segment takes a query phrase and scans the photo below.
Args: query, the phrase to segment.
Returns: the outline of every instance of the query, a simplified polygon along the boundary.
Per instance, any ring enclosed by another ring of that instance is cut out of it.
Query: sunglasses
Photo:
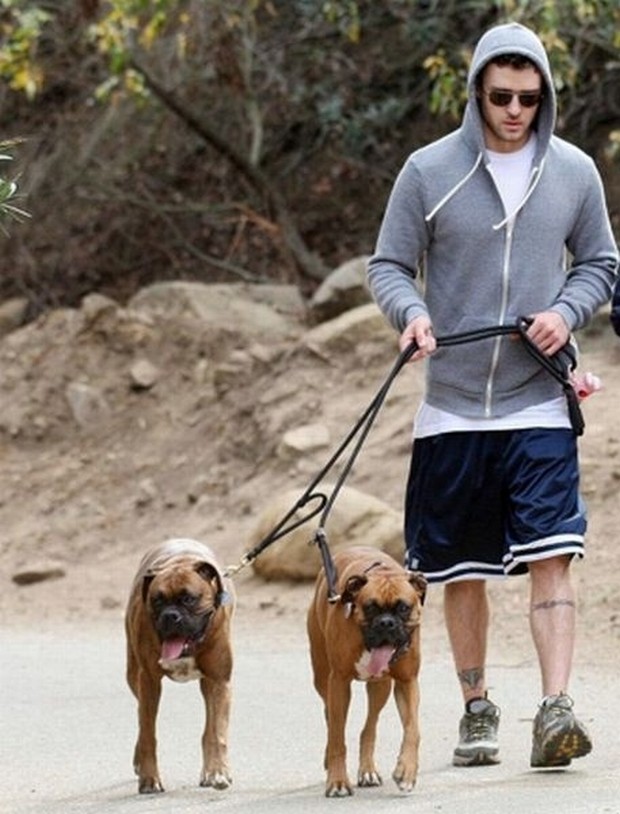
[[[511,104],[512,100],[516,96],[521,107],[530,108],[537,106],[540,102],[543,96],[543,92],[523,92],[519,93],[508,90],[499,90],[495,89],[490,91],[482,91],[488,98],[492,105],[499,107],[506,107]]]

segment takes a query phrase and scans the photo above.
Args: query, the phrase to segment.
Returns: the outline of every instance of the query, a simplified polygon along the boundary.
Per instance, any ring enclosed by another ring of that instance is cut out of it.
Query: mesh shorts
[[[441,583],[467,579],[485,579],[526,572],[530,562],[560,555],[583,556],[586,525],[585,507],[579,493],[579,474],[576,436],[570,429],[522,429],[507,431],[449,433],[415,440],[406,496],[405,529],[408,568],[421,570],[430,582]]]

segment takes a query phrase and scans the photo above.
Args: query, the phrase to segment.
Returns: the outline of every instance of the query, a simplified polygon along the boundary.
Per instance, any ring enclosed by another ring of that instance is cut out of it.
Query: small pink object
[[[572,385],[579,399],[582,400],[593,393],[594,393],[602,389],[602,383],[599,377],[589,372],[582,374],[571,374],[570,379]]]

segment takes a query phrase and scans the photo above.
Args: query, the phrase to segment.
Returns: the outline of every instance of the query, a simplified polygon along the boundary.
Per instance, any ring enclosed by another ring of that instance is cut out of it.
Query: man
[[[611,323],[614,330],[617,335],[620,336],[620,281],[617,281],[614,288],[612,299],[610,318]]]
[[[592,749],[588,732],[574,715],[568,690],[575,631],[575,600],[569,569],[572,558],[583,556],[586,519],[578,491],[577,445],[560,383],[528,351],[522,338],[499,336],[470,344],[437,348],[435,337],[531,319],[526,336],[548,357],[555,355],[610,297],[618,260],[599,176],[590,157],[554,135],[555,93],[547,56],[537,35],[517,23],[495,26],[480,39],[473,56],[468,79],[468,101],[461,127],[410,155],[392,190],[368,273],[374,299],[400,335],[401,349],[418,344],[412,359],[427,359],[426,393],[415,420],[414,445],[406,499],[407,565],[422,570],[431,584],[443,584],[445,619],[465,706],[453,763],[462,766],[499,763],[497,736],[500,710],[487,696],[485,664],[489,610],[485,580],[528,572],[530,580],[530,625],[541,671],[542,697],[534,722],[531,766],[564,766]],[[413,282],[423,265],[422,285]]]

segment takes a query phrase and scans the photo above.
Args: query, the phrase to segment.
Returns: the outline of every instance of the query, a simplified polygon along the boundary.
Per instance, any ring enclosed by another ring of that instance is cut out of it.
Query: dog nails
[[[413,791],[416,784],[416,779],[415,774],[411,780],[405,780],[405,776],[406,772],[401,768],[397,766],[392,775],[392,777],[398,788],[403,794],[409,794]]]
[[[381,777],[375,769],[370,771],[364,771],[359,773],[358,780],[358,787],[374,787],[381,786],[383,782]]]
[[[232,780],[228,774],[220,771],[214,771],[207,773],[203,773],[200,782],[200,787],[211,787],[217,790],[224,790],[230,787]]]
[[[155,778],[144,778],[139,781],[139,794],[152,794],[163,793],[165,790],[159,779]]]
[[[329,798],[352,796],[353,794],[353,790],[348,781],[335,781],[328,784],[326,789],[325,796]]]

